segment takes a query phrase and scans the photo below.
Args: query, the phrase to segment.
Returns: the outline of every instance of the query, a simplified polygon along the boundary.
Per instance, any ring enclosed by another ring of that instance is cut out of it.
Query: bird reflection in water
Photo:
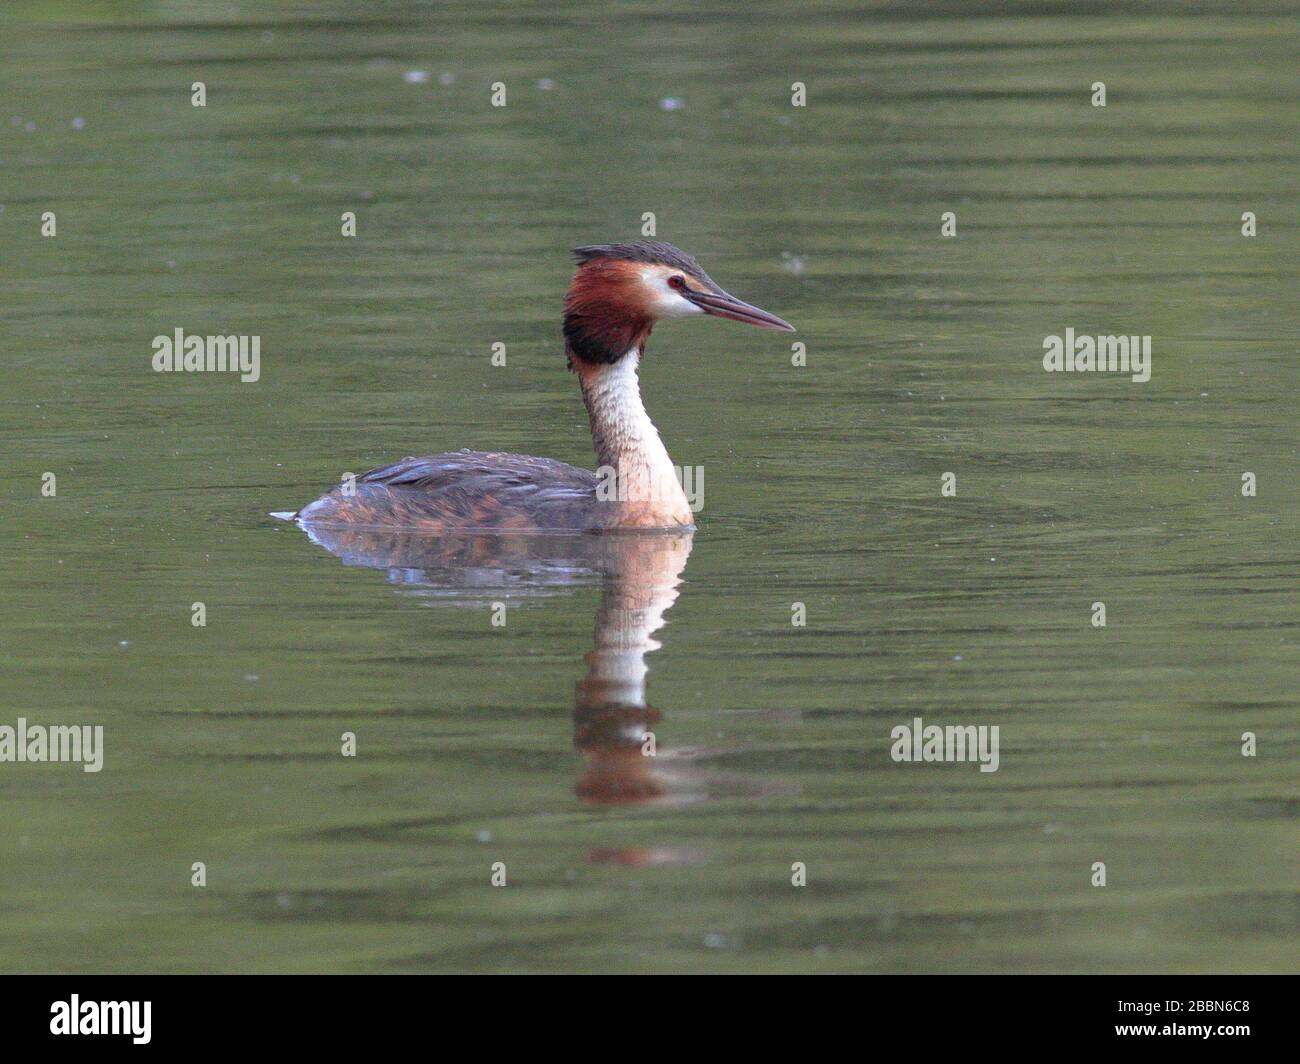
[[[658,747],[659,735],[651,737],[662,714],[647,702],[647,653],[660,647],[652,636],[665,624],[665,614],[675,602],[692,545],[693,531],[591,534],[472,534],[436,537],[401,531],[303,525],[310,538],[348,564],[387,570],[390,581],[418,587],[449,603],[479,606],[488,598],[505,595],[556,593],[598,580],[602,592],[596,613],[593,649],[585,656],[586,674],[577,684],[574,712],[574,744],[586,763],[574,790],[581,800],[601,806],[688,802],[708,795],[715,787],[735,791],[734,782],[702,775],[693,761]],[[601,859],[640,863],[679,859],[668,851],[618,851]],[[655,755],[646,755],[652,741]]]

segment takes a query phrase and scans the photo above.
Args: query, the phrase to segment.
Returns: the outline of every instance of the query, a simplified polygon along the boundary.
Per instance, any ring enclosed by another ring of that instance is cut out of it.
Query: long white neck
[[[616,478],[620,500],[624,500],[629,524],[656,525],[687,525],[691,523],[691,510],[676,469],[642,402],[638,377],[639,351],[633,350],[617,361],[581,372],[580,378],[601,474],[608,477],[610,470]]]

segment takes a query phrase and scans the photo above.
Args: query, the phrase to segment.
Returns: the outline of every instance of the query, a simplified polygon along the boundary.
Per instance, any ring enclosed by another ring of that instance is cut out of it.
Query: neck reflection
[[[586,761],[586,770],[576,789],[582,799],[601,805],[630,804],[665,798],[680,790],[658,767],[656,724],[662,715],[647,702],[647,653],[660,648],[653,636],[665,623],[664,615],[677,599],[681,576],[691,550],[692,533],[617,537],[605,575],[595,621],[594,648],[586,657],[587,675],[577,684],[574,715],[575,745]]]
[[[308,537],[347,564],[386,570],[391,582],[438,590],[440,600],[480,606],[495,593],[551,593],[599,578],[601,595],[595,618],[593,649],[585,655],[586,675],[577,683],[574,712],[574,744],[584,761],[584,770],[574,789],[579,798],[594,805],[613,806],[693,800],[703,789],[685,766],[664,769],[655,729],[662,714],[647,702],[648,653],[660,647],[654,636],[665,624],[665,614],[677,600],[683,573],[692,548],[693,532],[587,535],[477,535],[437,538],[393,531],[307,526]]]

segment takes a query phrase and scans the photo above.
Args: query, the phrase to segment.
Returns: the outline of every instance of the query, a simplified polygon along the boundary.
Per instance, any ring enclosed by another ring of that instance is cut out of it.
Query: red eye
[[[684,278],[679,275],[674,275],[669,278],[667,282],[670,287],[677,290],[685,290],[686,286]]]

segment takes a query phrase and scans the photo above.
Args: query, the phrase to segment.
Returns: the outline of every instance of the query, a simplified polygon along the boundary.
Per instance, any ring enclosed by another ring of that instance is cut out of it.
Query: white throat
[[[690,509],[676,469],[642,402],[638,374],[640,352],[634,349],[616,362],[584,373],[581,378],[584,402],[588,411],[595,448],[602,475],[611,469],[617,478],[620,499],[636,504],[655,504],[656,508],[675,514],[674,522],[690,524]]]

